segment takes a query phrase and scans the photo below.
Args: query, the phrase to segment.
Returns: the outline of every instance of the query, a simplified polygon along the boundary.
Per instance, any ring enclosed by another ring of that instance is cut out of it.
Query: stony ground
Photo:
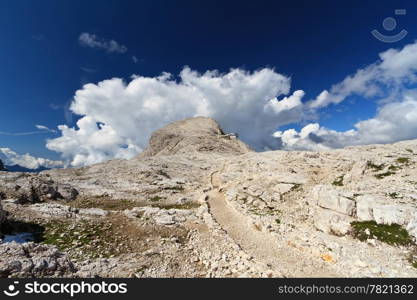
[[[296,152],[276,151],[255,153],[233,135],[224,134],[213,120],[206,118],[194,118],[172,124],[154,134],[145,152],[132,160],[115,160],[83,168],[47,171],[36,175],[0,172],[0,188],[3,210],[8,213],[6,222],[1,209],[2,233],[34,232],[35,242],[26,244],[6,243],[0,244],[0,265],[0,277],[56,276],[87,277],[362,277],[417,277],[417,253],[415,242],[417,235],[417,141],[407,141],[389,145],[373,145],[322,152]]]

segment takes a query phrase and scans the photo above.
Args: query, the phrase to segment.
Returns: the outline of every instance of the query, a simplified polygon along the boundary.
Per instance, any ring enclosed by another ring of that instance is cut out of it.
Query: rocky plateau
[[[238,138],[237,134],[225,133],[215,121],[209,118],[198,117],[172,123],[154,133],[146,150],[131,160],[113,160],[86,167],[48,170],[38,173],[0,172],[0,273],[0,277],[417,277],[417,139],[388,145],[372,145],[317,152],[299,151],[276,151],[254,152]]]

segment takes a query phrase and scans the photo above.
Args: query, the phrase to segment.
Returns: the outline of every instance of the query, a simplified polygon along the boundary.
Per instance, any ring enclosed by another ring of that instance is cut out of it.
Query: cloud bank
[[[360,145],[378,143],[390,143],[402,140],[417,138],[417,93],[415,88],[417,81],[417,41],[400,49],[390,49],[380,54],[380,60],[362,69],[357,70],[355,74],[346,77],[343,81],[332,86],[329,93],[326,89],[315,99],[306,103],[306,109],[315,110],[333,104],[340,103],[353,95],[358,95],[364,98],[376,99],[379,104],[377,112],[374,117],[356,123],[352,130],[340,132],[322,127],[317,123],[309,124],[299,131],[292,129],[284,131],[278,131],[273,135],[281,142],[282,148],[289,150],[320,150],[334,148],[339,148],[352,145]]]
[[[65,162],[60,161],[56,161],[43,158],[34,157],[27,153],[22,155],[15,152],[9,148],[0,148],[0,159],[7,165],[13,165],[17,164],[24,167],[32,169],[36,169],[40,167],[53,168],[63,167]]]
[[[417,97],[411,95],[405,97],[404,101],[386,104],[382,106],[375,117],[359,122],[354,125],[355,128],[351,130],[340,132],[321,127],[318,123],[311,123],[304,127],[299,131],[292,129],[284,131],[278,131],[273,135],[281,140],[283,148],[287,150],[325,150],[335,148],[347,147],[345,146],[385,143],[390,143],[402,140],[413,139],[417,137]]]
[[[277,96],[289,93],[291,79],[268,68],[252,72],[236,69],[224,74],[214,71],[208,71],[202,74],[185,67],[176,79],[168,72],[156,77],[134,76],[128,84],[118,78],[103,81],[96,84],[86,84],[82,89],[77,91],[70,108],[73,113],[82,116],[77,123],[77,127],[73,128],[63,125],[59,126],[62,136],[47,142],[47,149],[61,152],[64,158],[70,161],[72,166],[79,166],[98,162],[112,158],[129,158],[137,154],[145,147],[152,132],[173,121],[195,116],[207,116],[216,118],[225,130],[239,133],[242,139],[258,149],[277,147],[276,142],[271,136],[278,126],[299,121],[302,116],[302,91],[297,91],[292,95],[279,100]]]
[[[102,49],[109,53],[120,53],[120,54],[124,53],[128,50],[126,46],[120,44],[114,40],[110,40],[99,37],[97,35],[89,33],[83,32],[85,33],[81,33],[78,40],[81,45],[86,47]]]
[[[317,150],[373,143],[388,143],[406,139],[417,138],[417,94],[415,90],[417,81],[417,42],[400,49],[391,49],[380,54],[378,61],[356,72],[318,95],[315,99],[303,102],[304,91],[298,90],[290,94],[290,78],[269,68],[250,72],[240,69],[233,69],[223,74],[215,70],[199,73],[185,67],[176,78],[172,74],[164,73],[156,77],[133,76],[129,82],[116,78],[102,81],[96,84],[87,84],[77,91],[69,108],[72,113],[80,116],[76,127],[72,128],[62,124],[58,128],[62,136],[47,141],[47,148],[61,153],[63,158],[73,166],[82,166],[114,158],[130,158],[144,149],[152,132],[173,121],[195,116],[206,116],[215,118],[227,132],[239,132],[241,138],[257,150],[284,148],[282,149]],[[378,103],[378,109],[374,117],[358,122],[353,129],[341,132],[322,127],[317,123],[310,123],[299,131],[292,129],[277,131],[281,126],[309,121],[310,116],[320,116],[320,109],[330,105],[337,105],[353,95],[368,98]]]

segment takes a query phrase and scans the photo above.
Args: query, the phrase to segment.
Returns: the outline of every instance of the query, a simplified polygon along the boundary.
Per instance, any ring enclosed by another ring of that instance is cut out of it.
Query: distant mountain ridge
[[[17,172],[23,172],[36,173],[47,170],[50,170],[50,168],[47,168],[42,166],[38,168],[34,169],[24,167],[17,164],[11,165],[4,165],[4,164],[0,159],[0,171]]]
[[[47,170],[50,170],[50,168],[42,167],[42,166],[38,168],[34,169],[27,168],[16,164],[14,165],[6,165],[5,167],[7,171],[12,172],[25,172],[36,173]]]

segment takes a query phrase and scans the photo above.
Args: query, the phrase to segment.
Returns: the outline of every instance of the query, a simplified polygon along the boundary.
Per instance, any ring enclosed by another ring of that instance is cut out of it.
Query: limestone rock
[[[9,243],[0,243],[0,278],[13,277],[64,277],[69,276],[75,272],[76,270],[73,264],[66,255],[58,251],[56,247],[31,243],[19,244],[13,242]]]
[[[317,205],[323,208],[329,209],[346,215],[353,216],[355,212],[355,205],[356,205],[355,201],[346,197],[341,195],[340,192],[334,189],[330,186],[324,185],[319,185],[314,187],[312,193],[312,198],[316,201]]]
[[[139,157],[177,154],[181,153],[206,152],[216,152],[226,154],[239,154],[246,153],[250,151],[249,147],[230,134],[225,134],[215,120],[205,117],[197,117],[174,122],[153,133],[150,139],[148,148]]]
[[[21,204],[28,203],[35,203],[50,200],[57,200],[72,201],[77,197],[78,191],[68,184],[56,182],[49,177],[36,174],[18,173],[6,173],[0,175],[0,181],[2,184],[0,190],[6,197],[18,199]]]
[[[332,233],[338,235],[344,235],[348,233],[351,229],[350,223],[355,219],[345,214],[339,213],[335,211],[329,210],[330,209],[317,208],[314,218],[314,224],[317,229],[328,233]]]

